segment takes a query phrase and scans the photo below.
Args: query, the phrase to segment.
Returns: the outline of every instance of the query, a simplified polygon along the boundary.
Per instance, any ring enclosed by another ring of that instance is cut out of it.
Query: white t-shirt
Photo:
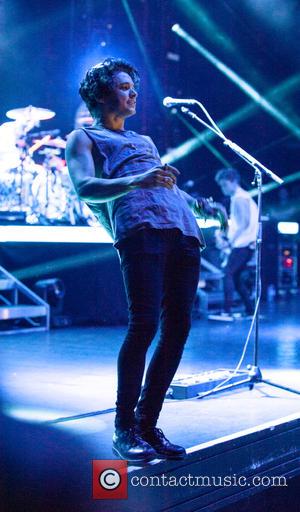
[[[228,233],[228,238],[230,242],[233,240],[232,245],[233,248],[240,248],[249,246],[251,243],[255,242],[257,233],[258,223],[258,210],[257,205],[250,195],[247,191],[238,186],[236,191],[232,197],[231,195],[230,214],[230,223]],[[243,225],[243,228],[240,234],[235,239],[235,235]],[[242,205],[248,204],[249,208],[239,208],[239,201],[241,206]],[[244,216],[244,217],[239,216],[242,211]]]

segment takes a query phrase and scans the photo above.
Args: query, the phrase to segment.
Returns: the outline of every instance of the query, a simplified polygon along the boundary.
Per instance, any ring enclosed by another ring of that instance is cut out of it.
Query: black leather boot
[[[119,458],[134,462],[149,461],[153,459],[158,458],[157,454],[153,448],[145,441],[138,435],[134,428],[128,428],[130,429],[121,430],[117,429],[113,436],[113,451]]]
[[[159,456],[159,458],[178,459],[183,459],[186,455],[186,451],[182,446],[176,445],[170,442],[164,435],[161,429],[156,427],[149,427],[145,428],[137,427],[137,431],[139,436],[152,447]]]

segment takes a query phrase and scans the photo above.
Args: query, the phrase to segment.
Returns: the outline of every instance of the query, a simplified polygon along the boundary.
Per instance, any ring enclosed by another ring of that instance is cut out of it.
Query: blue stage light
[[[280,234],[289,235],[294,235],[298,234],[299,230],[299,223],[297,222],[286,222],[280,221],[282,222],[278,222],[277,227],[278,231]]]
[[[102,226],[31,226],[13,226],[0,226],[0,242],[10,242],[61,243],[65,243],[112,244],[112,240],[111,238]],[[214,227],[220,227],[219,221],[211,219],[197,219],[197,222],[200,228],[204,229]]]

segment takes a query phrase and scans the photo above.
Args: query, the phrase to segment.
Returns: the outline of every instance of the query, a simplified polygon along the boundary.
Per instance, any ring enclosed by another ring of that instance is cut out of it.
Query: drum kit
[[[55,112],[47,109],[28,106],[27,107],[10,110],[5,115],[11,120],[0,125],[0,217],[5,218],[6,212],[11,217],[12,213],[21,214],[27,224],[42,224],[46,225],[57,224],[93,224],[93,220],[89,209],[79,201],[72,183],[62,154],[66,146],[66,141],[59,136],[60,130],[41,131],[32,133],[32,128],[40,126],[40,122],[55,117]]]

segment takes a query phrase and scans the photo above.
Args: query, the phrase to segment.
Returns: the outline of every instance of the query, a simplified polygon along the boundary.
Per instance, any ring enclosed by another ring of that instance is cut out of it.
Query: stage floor
[[[125,327],[86,327],[52,330],[47,333],[33,333],[1,336],[2,394],[6,415],[13,420],[36,423],[40,426],[46,422],[47,427],[69,435],[84,448],[90,459],[116,459],[111,450],[111,439],[113,432],[114,408],[116,385],[116,358],[125,333]],[[211,443],[215,445],[229,437],[240,437],[249,429],[259,429],[261,425],[278,421],[286,417],[295,418],[300,417],[300,396],[263,384],[257,384],[251,392],[247,386],[202,399],[176,400],[166,399],[159,425],[171,440],[185,446],[190,455]],[[293,296],[263,305],[260,329],[259,366],[265,378],[300,390],[299,365],[300,355],[299,296]],[[239,360],[250,324],[250,320],[238,320],[233,323],[216,322],[205,320],[194,320],[190,335],[177,376],[221,368],[234,368]],[[252,363],[253,345],[253,335],[242,367]],[[150,357],[155,344],[155,339],[148,356]],[[110,508],[110,510],[123,510],[119,503],[119,508]],[[107,510],[100,506],[94,510]]]

